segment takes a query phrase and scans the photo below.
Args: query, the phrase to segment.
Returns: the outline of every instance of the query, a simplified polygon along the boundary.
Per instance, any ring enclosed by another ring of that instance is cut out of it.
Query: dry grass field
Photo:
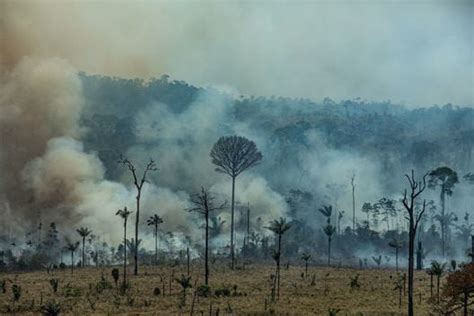
[[[188,289],[185,306],[182,306],[181,286],[174,279],[187,271],[185,266],[169,267],[142,267],[138,277],[130,276],[130,288],[127,294],[122,295],[115,285],[111,273],[112,268],[76,268],[72,276],[69,269],[53,271],[49,274],[45,271],[0,274],[0,281],[6,280],[6,293],[0,292],[0,313],[5,314],[40,314],[40,306],[52,301],[60,305],[62,314],[87,315],[91,314],[100,315],[112,314],[133,315],[190,315],[192,306],[194,315],[209,315],[212,305],[212,315],[271,315],[328,315],[329,308],[340,309],[339,315],[403,315],[406,309],[406,297],[403,297],[403,304],[401,310],[398,305],[399,293],[395,288],[397,276],[394,270],[373,269],[363,270],[339,268],[310,267],[306,279],[301,275],[305,267],[295,266],[282,269],[281,292],[279,302],[270,305],[271,276],[275,269],[269,265],[251,265],[242,270],[231,271],[226,265],[211,268],[210,285],[213,293],[218,289],[227,286],[230,290],[230,296],[222,297],[200,297],[195,294],[195,284],[199,285],[202,281],[201,266],[193,265],[191,273],[193,287]],[[430,296],[429,277],[423,272],[418,272],[415,281],[415,315],[428,315],[431,309],[428,301]],[[22,290],[21,296],[17,302],[13,302],[12,285],[18,284]],[[360,273],[359,282],[361,287],[350,289],[351,278]],[[59,279],[59,284],[56,294],[50,284],[50,279]],[[161,293],[155,296],[154,289],[159,288]],[[103,275],[106,281],[101,281]]]

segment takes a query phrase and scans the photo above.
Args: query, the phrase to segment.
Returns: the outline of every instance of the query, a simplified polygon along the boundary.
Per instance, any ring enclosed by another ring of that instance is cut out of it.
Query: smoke
[[[77,71],[145,78],[164,73],[200,85],[212,84],[237,93],[294,96],[384,99],[397,98],[415,103],[472,103],[472,30],[469,19],[473,6],[468,2],[450,6],[445,2],[395,6],[387,4],[271,3],[191,3],[192,9],[182,2],[60,2],[2,1],[0,5],[0,32],[2,43],[0,56],[0,201],[6,217],[0,224],[5,232],[7,225],[17,236],[39,220],[38,214],[72,228],[82,225],[88,226],[108,240],[116,242],[120,237],[119,220],[113,213],[124,206],[134,209],[134,189],[130,184],[130,175],[125,168],[119,184],[105,179],[103,165],[94,153],[84,151],[80,140],[86,132],[79,123],[85,106]],[[152,175],[143,192],[143,218],[157,213],[164,218],[163,231],[181,231],[180,243],[185,235],[197,241],[200,235],[195,216],[185,211],[189,206],[189,196],[203,186],[211,189],[219,201],[230,200],[230,182],[228,177],[215,172],[209,158],[209,150],[220,135],[238,134],[254,140],[266,159],[276,159],[268,136],[244,124],[234,125],[229,97],[210,91],[202,93],[185,112],[176,114],[165,104],[151,104],[133,117],[139,142],[124,153],[139,166],[150,157],[156,159],[160,170]],[[252,205],[251,221],[265,223],[288,213],[286,201],[279,193],[294,187],[320,193],[315,197],[318,203],[331,203],[343,210],[350,209],[349,181],[352,173],[365,175],[356,178],[358,201],[370,201],[380,197],[383,185],[380,176],[383,168],[371,158],[326,147],[323,136],[310,132],[306,135],[308,147],[295,150],[294,169],[270,170],[264,165],[249,170],[237,179],[237,200]],[[218,214],[229,223],[229,209]]]
[[[88,72],[118,76],[147,78],[165,73],[200,86],[210,84],[229,87],[246,94],[322,98],[327,97],[346,99],[391,100],[412,105],[424,105],[452,103],[470,106],[474,101],[472,69],[473,32],[472,21],[474,6],[472,1],[419,1],[415,3],[404,2],[348,1],[279,2],[265,1],[252,2],[186,1],[66,1],[46,1],[38,2],[26,1],[2,1],[3,28],[7,30],[4,63],[18,62],[18,57],[33,54],[43,57],[57,56],[68,60],[77,68]]]

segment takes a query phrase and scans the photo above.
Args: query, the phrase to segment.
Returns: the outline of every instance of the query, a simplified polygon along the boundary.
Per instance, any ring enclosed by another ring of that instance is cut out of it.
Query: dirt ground
[[[402,306],[399,308],[399,290],[395,289],[398,277],[394,270],[374,269],[363,270],[343,268],[309,267],[307,277],[303,276],[304,267],[298,266],[282,267],[280,298],[276,303],[271,303],[272,274],[276,271],[272,265],[252,265],[233,271],[224,265],[211,268],[210,285],[212,293],[226,288],[230,291],[230,296],[222,296],[199,297],[194,291],[203,281],[201,265],[193,265],[190,272],[192,288],[188,289],[185,303],[183,305],[182,287],[174,280],[186,272],[186,266],[175,266],[141,267],[138,277],[131,275],[132,269],[128,270],[130,287],[125,295],[115,285],[111,272],[113,267],[93,268],[76,268],[73,275],[69,269],[54,271],[48,274],[46,270],[42,271],[19,273],[0,273],[0,283],[5,280],[6,293],[2,293],[0,286],[0,314],[38,314],[43,306],[53,302],[60,305],[61,314],[90,315],[118,314],[129,315],[191,315],[191,308],[194,315],[208,315],[225,314],[244,315],[329,315],[329,309],[341,310],[336,315],[402,315],[406,310],[406,296],[402,296]],[[428,315],[431,310],[429,302],[430,294],[430,277],[424,272],[417,272],[415,280],[415,315]],[[12,289],[14,283],[22,288],[21,295],[18,301],[14,303]],[[51,278],[59,280],[57,292],[55,294],[50,283]],[[350,287],[351,280],[359,273],[359,286]],[[120,271],[120,282],[122,275],[122,269],[117,267]]]

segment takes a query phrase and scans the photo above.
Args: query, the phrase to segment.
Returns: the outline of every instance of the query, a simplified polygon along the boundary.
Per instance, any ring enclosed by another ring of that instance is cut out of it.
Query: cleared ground
[[[281,274],[281,290],[280,299],[274,304],[270,303],[271,286],[271,275],[276,270],[271,265],[251,265],[242,270],[232,270],[223,265],[211,269],[210,284],[212,292],[227,287],[230,291],[230,297],[200,297],[194,294],[196,287],[203,282],[202,267],[194,264],[191,268],[191,282],[194,286],[187,290],[186,302],[183,307],[182,288],[174,279],[186,273],[186,266],[141,267],[139,276],[129,276],[131,286],[126,295],[122,295],[116,287],[111,274],[112,267],[96,268],[76,268],[72,276],[69,269],[52,271],[49,275],[46,271],[19,273],[0,273],[0,281],[6,280],[6,293],[2,293],[0,287],[0,312],[6,314],[15,313],[39,313],[41,305],[51,302],[59,304],[61,308],[61,314],[66,313],[80,315],[97,314],[121,314],[190,315],[194,300],[193,315],[208,315],[212,305],[212,315],[220,314],[249,315],[285,314],[294,315],[328,315],[329,308],[340,309],[339,315],[403,315],[406,309],[406,296],[402,297],[402,307],[399,309],[399,290],[395,289],[397,276],[394,270],[372,269],[362,270],[342,268],[309,267],[307,277],[301,277],[305,267],[297,266],[283,267]],[[428,315],[431,310],[429,302],[430,294],[430,277],[423,272],[417,272],[415,280],[415,315]],[[22,289],[21,297],[17,302],[13,302],[12,285],[18,284]],[[360,287],[350,288],[351,278],[359,274]],[[59,284],[56,294],[50,284],[50,279],[59,279]],[[161,293],[157,295],[155,288],[159,288]]]

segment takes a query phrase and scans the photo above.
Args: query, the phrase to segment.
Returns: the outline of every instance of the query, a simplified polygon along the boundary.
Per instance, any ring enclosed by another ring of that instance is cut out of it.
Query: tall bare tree
[[[441,229],[442,252],[443,258],[445,255],[446,243],[447,231],[449,228],[449,223],[447,223],[448,216],[446,215],[445,204],[446,195],[450,196],[452,195],[455,184],[459,182],[457,173],[448,167],[440,167],[433,170],[429,173],[429,177],[428,186],[433,189],[440,187],[440,195],[441,213],[439,217]]]
[[[155,265],[157,265],[158,259],[158,227],[162,222],[163,224],[163,219],[159,216],[156,214],[152,215],[147,221],[148,226],[152,226],[154,230],[153,233],[154,233],[155,243],[155,255],[154,262],[155,260]]]
[[[351,179],[352,197],[352,209],[353,213],[352,220],[352,229],[353,233],[355,233],[356,225],[355,206],[355,186],[356,188],[355,181],[355,175],[353,172]]]
[[[122,290],[125,291],[127,283],[126,284],[126,279],[127,273],[126,275],[127,261],[127,237],[126,233],[127,227],[127,221],[129,216],[132,212],[127,209],[127,207],[126,206],[123,210],[119,209],[116,213],[116,215],[120,216],[124,221],[124,234],[123,245],[124,257],[123,270],[124,268],[123,275],[123,286]]]
[[[405,175],[409,184],[409,192],[405,189],[402,202],[407,212],[407,218],[409,221],[409,244],[408,251],[409,249],[408,258],[408,316],[413,316],[414,314],[413,296],[414,288],[413,290],[414,276],[414,246],[418,225],[426,209],[426,200],[424,200],[421,209],[417,210],[416,207],[416,201],[426,188],[426,178],[428,174],[424,175],[421,181],[415,180],[414,170],[412,170],[410,175]]]
[[[191,212],[195,212],[200,214],[204,217],[205,225],[204,224],[205,232],[205,256],[204,260],[205,264],[205,284],[208,285],[209,275],[209,265],[208,261],[209,253],[209,217],[210,213],[216,210],[220,210],[224,208],[226,203],[224,203],[218,206],[214,206],[214,197],[210,194],[208,190],[201,188],[201,193],[195,195],[191,200],[193,206],[187,211]]]
[[[211,150],[210,155],[213,164],[217,166],[216,171],[229,175],[232,180],[231,214],[231,267],[234,268],[235,258],[234,235],[234,221],[235,187],[235,180],[242,172],[254,166],[261,160],[263,156],[258,150],[256,144],[252,141],[240,136],[223,136],[214,144]]]
[[[281,218],[278,220],[273,220],[267,228],[271,231],[276,235],[277,235],[278,241],[277,247],[278,247],[275,253],[275,257],[277,266],[276,276],[277,284],[277,298],[279,298],[280,290],[280,267],[282,248],[281,244],[282,240],[282,237],[285,232],[291,228],[291,225],[287,222],[285,218]]]
[[[86,237],[90,235],[93,232],[86,227],[82,227],[76,230],[82,239],[82,262],[81,266],[84,267],[85,267],[85,241]]]
[[[140,202],[143,186],[147,180],[147,175],[149,171],[156,171],[157,169],[156,164],[151,158],[144,170],[140,179],[138,177],[136,168],[133,162],[121,156],[119,162],[127,166],[133,177],[133,183],[135,187],[137,192],[136,199],[136,210],[135,233],[134,261],[134,274],[138,276],[138,256],[139,224],[140,206]]]

